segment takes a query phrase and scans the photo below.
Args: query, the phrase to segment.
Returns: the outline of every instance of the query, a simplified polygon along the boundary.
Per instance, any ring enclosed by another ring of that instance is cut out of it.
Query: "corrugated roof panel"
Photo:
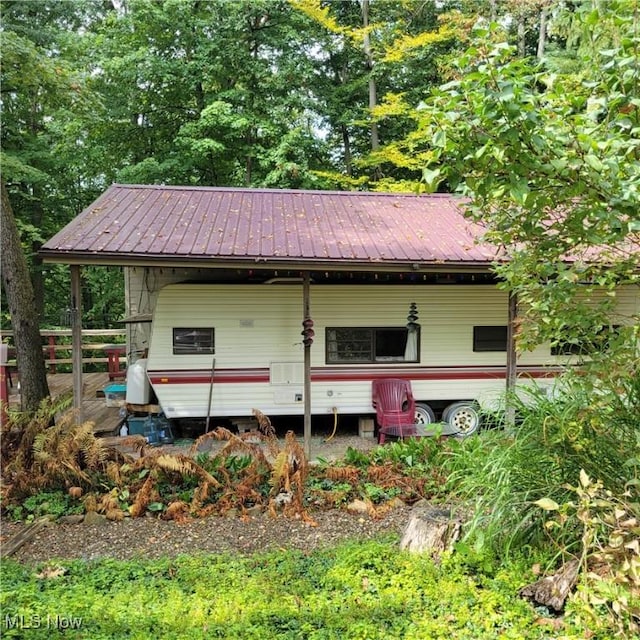
[[[490,262],[497,254],[492,247],[475,244],[482,230],[465,219],[456,196],[374,193],[124,185],[114,185],[43,246],[43,255],[68,255],[76,258],[103,253],[127,259],[153,257],[229,259],[328,261],[359,263]]]

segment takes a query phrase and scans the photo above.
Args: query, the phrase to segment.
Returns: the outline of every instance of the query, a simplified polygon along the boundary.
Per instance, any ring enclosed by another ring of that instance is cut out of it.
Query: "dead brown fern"
[[[176,522],[184,522],[189,520],[190,507],[188,503],[180,500],[170,503],[162,516],[162,519],[167,520],[172,520]]]
[[[102,470],[106,457],[106,452],[101,443],[93,434],[93,423],[88,422],[78,425],[72,423],[73,417],[68,414],[53,426],[38,434],[34,440],[32,472],[43,477],[46,486],[68,486],[70,482],[77,482],[90,487],[92,480],[87,472]]]
[[[143,469],[148,471],[143,483],[135,492],[132,504],[129,510],[132,517],[138,517],[144,515],[149,504],[160,500],[157,488],[160,472],[168,477],[189,475],[195,477],[200,481],[194,492],[194,499],[190,508],[192,512],[197,512],[208,495],[209,487],[220,488],[220,482],[193,459],[186,455],[177,453],[173,454],[167,453],[161,449],[154,449],[128,466],[127,473],[138,477]],[[132,490],[135,485],[131,485]]]
[[[267,445],[271,457],[275,458],[279,452],[279,446],[276,432],[268,416],[267,416],[257,409],[253,408],[252,412],[258,422],[258,429]]]
[[[14,481],[14,476],[20,474],[29,472],[33,464],[33,445],[36,437],[50,426],[57,410],[57,405],[48,397],[42,401],[37,412],[33,415],[21,412],[10,412],[8,418],[2,425],[0,445],[2,468],[5,481],[10,483]]]
[[[116,507],[118,508],[111,509],[106,512],[105,515],[108,520],[118,522],[124,520],[125,515],[123,511],[120,507]]]
[[[41,403],[39,410],[33,415],[13,413],[2,429],[2,441],[3,479],[10,487],[6,497],[9,502],[18,502],[28,496],[43,490],[67,488],[71,486],[79,486],[84,490],[94,489],[110,461],[123,462],[127,457],[113,448],[104,446],[103,441],[95,437],[91,421],[76,425],[76,413],[64,410],[68,402],[48,399]]]
[[[110,481],[117,486],[121,486],[123,484],[124,478],[122,470],[122,465],[118,462],[112,461],[108,461],[105,467],[105,474]]]
[[[148,443],[145,437],[141,435],[128,435],[130,436],[125,436],[118,439],[119,445],[121,447],[127,447],[132,449],[136,452],[141,456],[144,456],[149,449]]]
[[[157,480],[151,472],[147,476],[141,488],[137,492],[134,500],[129,509],[130,515],[135,518],[144,515],[149,504],[152,500],[152,494],[155,483]]]
[[[196,514],[201,510],[204,504],[209,498],[209,490],[210,486],[206,481],[194,489],[192,500],[189,506],[190,512]]]
[[[189,450],[189,455],[194,455],[198,453],[201,446],[206,442],[210,440],[217,440],[226,439],[222,435],[223,432],[228,431],[222,427],[218,427],[198,437],[191,446]]]
[[[308,514],[304,506],[304,491],[309,469],[307,460],[303,448],[297,440],[293,431],[288,431],[285,437],[285,444],[274,462],[271,483],[271,493],[272,499],[269,506],[269,510],[272,516],[275,512],[275,496],[283,492],[291,495],[291,500],[283,506],[283,515],[300,517],[306,522],[312,525],[317,525]]]
[[[252,412],[258,423],[258,427],[261,432],[266,436],[271,437],[275,437],[276,433],[268,416],[267,416],[259,410],[254,408]]]
[[[250,462],[242,471],[241,483],[248,477],[253,477],[259,483],[264,475],[268,476],[271,472],[272,465],[266,457],[261,447],[256,443],[251,441],[250,434],[237,435],[226,429],[220,427],[215,430],[217,440],[226,440],[226,444],[218,451],[215,457],[218,462],[217,468],[219,473],[224,479],[223,485],[227,491],[234,488],[238,481],[227,469],[227,460],[231,458],[245,456],[249,458]]]
[[[360,476],[360,469],[354,466],[346,466],[342,467],[338,466],[329,466],[325,472],[325,476],[329,479],[333,481],[346,482],[355,486],[359,482]]]
[[[86,513],[92,512],[96,512],[98,508],[98,503],[95,494],[91,493],[84,496],[83,501],[84,509]]]
[[[183,454],[169,454],[161,452],[152,458],[146,457],[147,460],[152,460],[152,466],[163,471],[183,475],[185,474],[197,477],[201,482],[205,482],[212,486],[217,487],[221,486],[217,479],[215,478],[195,461],[191,458]]]

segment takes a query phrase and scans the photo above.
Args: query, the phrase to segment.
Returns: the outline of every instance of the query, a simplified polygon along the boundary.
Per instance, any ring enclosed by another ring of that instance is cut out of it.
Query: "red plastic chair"
[[[408,437],[417,435],[415,416],[415,402],[412,392],[410,381],[401,379],[389,378],[373,380],[372,385],[372,403],[376,411],[376,419],[379,427],[378,438],[378,443],[383,444],[387,435],[399,437]]]

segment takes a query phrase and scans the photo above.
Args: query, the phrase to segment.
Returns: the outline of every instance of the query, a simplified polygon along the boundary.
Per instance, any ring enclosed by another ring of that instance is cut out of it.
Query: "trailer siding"
[[[494,403],[504,389],[506,352],[473,352],[473,325],[504,325],[507,321],[507,294],[492,286],[482,285],[311,285],[311,310],[316,332],[312,349],[312,411],[317,414],[336,410],[342,413],[371,413],[370,382],[375,377],[401,376],[411,379],[416,399],[426,401],[450,401],[476,398],[482,403]],[[211,414],[215,416],[246,416],[254,407],[274,415],[301,414],[303,409],[302,349],[302,286],[297,284],[247,285],[173,284],[162,288],[155,306],[148,370],[159,400],[169,417],[206,416],[211,368],[215,357]],[[421,329],[419,363],[400,362],[350,365],[327,365],[325,361],[325,327],[405,326],[411,301],[417,304]],[[172,351],[172,329],[176,327],[213,327],[215,331],[215,354],[175,356]],[[544,366],[558,364],[561,358],[551,356],[549,346],[542,345],[518,360],[524,374],[542,378],[545,374]],[[632,315],[638,309],[638,291],[630,289],[619,293],[621,317]]]

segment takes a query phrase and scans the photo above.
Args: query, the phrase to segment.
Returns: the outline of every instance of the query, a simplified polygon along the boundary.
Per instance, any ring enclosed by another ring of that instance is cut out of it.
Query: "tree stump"
[[[414,507],[409,521],[404,531],[400,544],[400,549],[418,553],[429,552],[435,554],[451,549],[453,544],[459,539],[462,525],[462,520],[453,516],[450,508],[423,504]]]
[[[558,613],[563,609],[567,596],[576,584],[579,568],[579,564],[577,560],[571,560],[563,565],[557,573],[551,576],[544,577],[534,583],[528,585],[521,589],[520,595],[530,599],[537,603],[553,609]]]

